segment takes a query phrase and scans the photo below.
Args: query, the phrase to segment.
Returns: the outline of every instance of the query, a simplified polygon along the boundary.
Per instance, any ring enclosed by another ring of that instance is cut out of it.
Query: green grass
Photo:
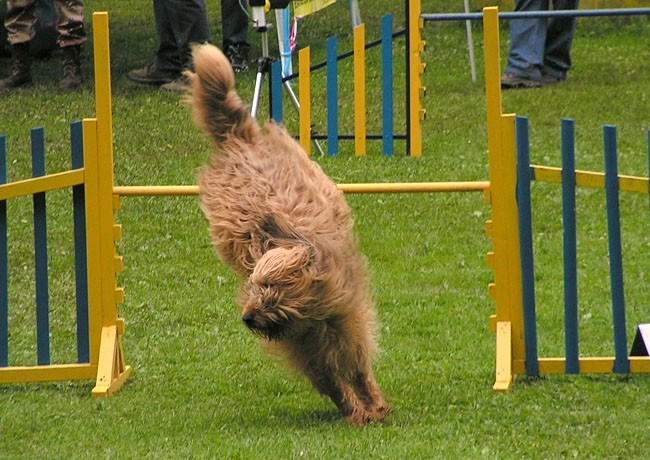
[[[375,373],[395,411],[384,423],[359,429],[342,423],[330,402],[320,398],[303,379],[262,354],[253,336],[242,327],[234,300],[238,280],[215,258],[196,198],[124,198],[117,218],[125,230],[119,249],[126,267],[120,278],[127,298],[119,313],[127,320],[123,348],[134,373],[120,392],[108,400],[91,400],[92,382],[0,386],[0,458],[353,458],[504,458],[648,458],[646,402],[650,378],[644,375],[519,378],[511,394],[493,394],[494,340],[487,321],[495,306],[486,294],[492,276],[485,263],[491,243],[484,235],[484,222],[491,215],[480,194],[439,194],[435,195],[348,195],[363,249],[369,259],[381,326],[381,355]],[[646,131],[650,126],[648,20],[639,18],[580,20],[574,47],[574,67],[567,82],[556,87],[504,93],[504,109],[530,117],[533,163],[559,166],[559,119],[565,116],[576,119],[578,168],[602,171],[602,123],[619,126],[620,173],[647,176]],[[464,24],[429,24],[424,28],[427,96],[423,157],[407,158],[400,140],[394,158],[382,158],[378,143],[370,141],[368,157],[357,159],[348,141],[337,158],[314,158],[336,182],[486,180],[488,176],[480,25],[474,25],[479,74],[477,84],[470,81]],[[88,0],[85,11],[110,11],[116,184],[192,184],[210,146],[191,122],[178,97],[129,82],[124,73],[151,60],[155,39],[150,2]],[[91,43],[86,46],[84,91],[63,95],[56,90],[60,69],[57,59],[36,63],[34,87],[0,98],[0,133],[7,136],[10,181],[30,176],[29,128],[45,126],[48,173],[68,169],[69,122],[94,115]],[[585,355],[612,355],[604,200],[601,192],[588,190],[578,195],[581,349]],[[535,256],[541,354],[562,354],[561,224],[559,188],[537,183],[533,188]],[[11,330],[11,364],[35,364],[30,200],[10,202]],[[74,361],[71,288],[69,195],[58,191],[47,204],[50,216],[52,291],[53,361]],[[650,247],[647,196],[621,197],[629,338],[636,323],[650,320],[647,252]],[[340,50],[351,49],[347,10],[338,4],[299,24],[299,46],[311,46],[314,63],[324,58],[324,38],[337,32]],[[403,23],[402,2],[359,0],[369,39],[378,38],[380,15],[393,11],[396,28]],[[403,129],[402,40],[396,46],[396,131]],[[238,75],[238,87],[244,99],[251,100],[255,74]],[[221,39],[217,5],[208,4],[215,43]],[[449,2],[423,1],[423,12],[450,11]],[[349,81],[343,83],[341,113],[352,112]],[[324,132],[322,100],[314,97],[315,126]],[[378,58],[375,51],[368,51],[369,75],[377,74]],[[372,106],[368,114],[369,126],[379,126],[380,115]],[[252,32],[252,56],[260,55],[259,38]],[[286,104],[287,126],[295,130],[295,116]],[[507,55],[507,24],[502,25],[503,56]],[[9,61],[2,59],[0,73],[6,74]],[[377,86],[377,76],[369,78],[369,88]],[[277,48],[271,35],[271,53]]]

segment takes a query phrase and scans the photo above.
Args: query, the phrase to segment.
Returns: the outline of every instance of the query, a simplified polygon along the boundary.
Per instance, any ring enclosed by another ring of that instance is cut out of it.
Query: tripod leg
[[[271,59],[269,58],[268,45],[268,37],[267,33],[268,29],[265,24],[263,27],[258,27],[258,29],[262,35],[262,57],[258,62],[258,72],[256,78],[255,88],[251,110],[251,115],[256,119],[259,106],[262,87],[265,73],[270,72],[270,67]],[[300,108],[299,102],[288,81],[284,81],[284,86],[295,109],[299,112]],[[320,155],[324,155],[324,152],[317,139],[313,139],[314,130],[312,125],[311,128],[312,141]]]
[[[295,94],[289,82],[285,80],[284,87],[296,111],[299,113],[300,109],[300,105],[298,99]],[[320,144],[317,139],[311,139],[314,145],[321,156],[323,156],[324,152]],[[313,124],[310,128],[312,134],[314,134]]]
[[[259,106],[262,86],[264,78],[263,72],[260,68],[256,76],[256,80],[253,98],[251,109],[251,116],[256,119],[257,113]]]

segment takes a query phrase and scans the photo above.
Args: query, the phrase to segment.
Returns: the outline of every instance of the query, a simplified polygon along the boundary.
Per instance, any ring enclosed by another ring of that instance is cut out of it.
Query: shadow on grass
[[[301,408],[291,410],[285,407],[273,410],[274,424],[279,423],[288,427],[300,427],[305,428],[320,427],[324,424],[333,425],[345,423],[336,409],[325,409],[321,408],[317,409]]]
[[[299,430],[303,431],[308,430],[321,430],[329,428],[337,430],[349,428],[352,429],[363,429],[367,428],[391,425],[392,414],[389,414],[387,418],[380,423],[369,424],[364,427],[359,427],[349,424],[343,419],[335,408],[330,409],[319,407],[315,408],[303,407],[292,407],[285,406],[281,407],[271,407],[268,411],[267,416],[263,416],[258,412],[247,414],[240,418],[232,421],[241,427],[249,426],[259,429],[265,426],[271,430]]]

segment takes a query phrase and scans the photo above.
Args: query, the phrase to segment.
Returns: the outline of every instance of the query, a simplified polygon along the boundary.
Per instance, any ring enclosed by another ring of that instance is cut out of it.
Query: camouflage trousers
[[[64,47],[83,44],[86,39],[84,24],[84,15],[83,0],[48,0],[54,4],[56,15],[56,30],[58,34],[57,42],[60,47]],[[28,42],[35,36],[36,6],[38,0],[7,0],[7,10],[5,20],[5,26],[7,30],[7,40],[10,45]]]

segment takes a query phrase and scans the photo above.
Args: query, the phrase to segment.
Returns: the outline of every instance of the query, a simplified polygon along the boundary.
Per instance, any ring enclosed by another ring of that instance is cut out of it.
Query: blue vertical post
[[[77,362],[86,363],[90,361],[89,350],[89,322],[88,299],[87,260],[85,203],[85,188],[84,184],[73,186],[73,211],[75,259],[75,288],[77,327]],[[70,125],[71,143],[71,163],[72,169],[79,169],[84,167],[83,150],[83,137],[82,124],[79,120]]]
[[[516,190],[519,220],[520,252],[521,261],[523,317],[526,362],[525,364],[527,376],[535,376],[539,375],[538,362],[536,316],[536,307],[532,231],[531,194],[530,187],[531,178],[528,127],[528,119],[524,117],[516,117],[517,174],[517,181]]]
[[[384,156],[392,156],[394,152],[393,137],[394,128],[393,125],[393,59],[392,50],[393,40],[392,36],[393,22],[392,14],[382,16],[381,25],[381,42],[382,64],[382,113],[383,123],[382,134],[383,152]]]
[[[615,358],[613,369],[613,373],[629,373],[629,360],[627,354],[626,320],[624,294],[622,255],[620,225],[619,190],[617,159],[617,148],[616,127],[607,124],[604,129],[605,184],[607,217],[611,294],[613,322]]]
[[[339,122],[338,115],[338,71],[337,48],[337,36],[331,36],[326,41],[326,87],[327,109],[327,149],[328,155],[333,156],[337,155],[339,150],[338,139],[338,126]]]
[[[270,74],[271,111],[270,115],[273,120],[278,123],[282,123],[283,119],[282,94],[282,82],[283,78],[282,73],[282,63],[279,61],[275,61],[271,63]]]
[[[8,319],[8,252],[7,229],[7,212],[6,201],[0,201],[0,367],[4,367],[8,366],[8,340],[9,336],[8,329],[9,324]],[[5,184],[7,181],[7,174],[6,159],[7,155],[6,146],[6,136],[0,136],[0,183]]]
[[[576,187],[575,170],[575,134],[574,121],[569,119],[562,119],[561,124],[562,183],[563,243],[564,289],[565,348],[566,355],[565,368],[565,374],[579,374],[578,314],[577,281],[576,214],[576,204],[575,191]]]
[[[49,316],[48,271],[46,202],[45,192],[40,192],[33,195],[34,239],[35,261],[36,316],[37,338],[37,361],[40,366],[50,364]],[[33,128],[31,132],[32,158],[32,177],[45,176],[45,165],[44,132],[43,128]]]

